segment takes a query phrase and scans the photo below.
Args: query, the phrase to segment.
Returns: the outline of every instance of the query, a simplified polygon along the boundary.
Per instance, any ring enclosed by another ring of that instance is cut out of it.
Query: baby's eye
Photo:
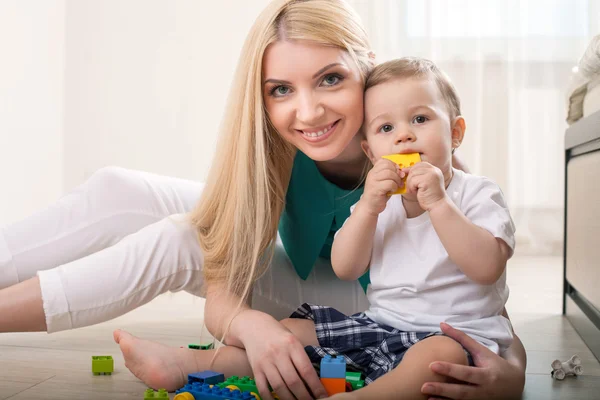
[[[420,124],[421,124],[425,123],[428,119],[427,117],[422,115],[419,115],[413,118],[413,123]]]
[[[379,132],[388,133],[392,131],[393,131],[394,127],[393,126],[389,124],[386,124],[380,127]]]

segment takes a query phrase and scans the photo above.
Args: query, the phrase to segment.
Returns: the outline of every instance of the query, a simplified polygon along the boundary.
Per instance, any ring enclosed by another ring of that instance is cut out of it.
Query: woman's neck
[[[315,161],[316,166],[325,179],[343,189],[350,190],[356,188],[360,183],[366,168],[370,162],[360,146],[360,138],[357,134],[344,151],[335,159],[327,161]]]

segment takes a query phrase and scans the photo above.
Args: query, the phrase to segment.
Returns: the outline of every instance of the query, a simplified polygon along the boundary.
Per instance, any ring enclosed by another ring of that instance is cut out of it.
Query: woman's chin
[[[299,149],[311,159],[316,162],[323,162],[332,161],[338,158],[343,152],[343,148],[338,149],[333,146],[330,146],[322,148],[315,148]]]

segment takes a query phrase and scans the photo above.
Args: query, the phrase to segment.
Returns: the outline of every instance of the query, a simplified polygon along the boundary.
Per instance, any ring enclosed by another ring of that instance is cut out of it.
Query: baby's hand
[[[366,180],[364,193],[361,199],[365,204],[365,209],[371,214],[377,216],[384,210],[391,193],[395,192],[403,184],[402,179],[406,174],[398,166],[398,165],[387,159],[380,159],[375,164],[367,176]]]
[[[443,175],[440,169],[427,162],[419,162],[411,168],[406,181],[408,196],[415,193],[420,206],[423,210],[430,211],[439,202],[445,198],[446,194]]]

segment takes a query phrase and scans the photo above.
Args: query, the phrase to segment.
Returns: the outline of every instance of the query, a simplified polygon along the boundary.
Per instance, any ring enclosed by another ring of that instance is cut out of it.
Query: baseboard
[[[566,316],[586,344],[590,349],[596,358],[600,361],[600,312],[582,297],[571,287],[570,293],[566,295]]]

